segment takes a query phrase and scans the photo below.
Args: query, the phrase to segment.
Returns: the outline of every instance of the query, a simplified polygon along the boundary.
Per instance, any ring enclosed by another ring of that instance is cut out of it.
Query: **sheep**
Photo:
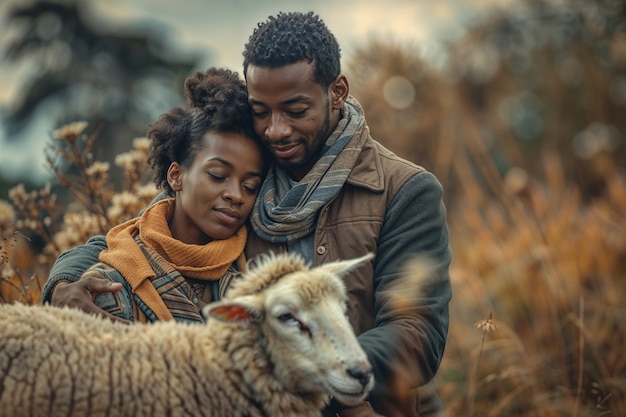
[[[204,307],[207,324],[184,324],[171,321],[148,324],[129,324],[117,323],[66,307],[14,305],[0,305],[0,416],[14,417],[99,416],[230,416],[318,416],[331,397],[350,406],[362,402],[374,385],[373,370],[346,317],[346,294],[341,275],[372,258],[371,254],[352,260],[340,261],[313,268],[307,267],[301,258],[293,255],[273,254],[264,257],[233,285],[226,298]]]

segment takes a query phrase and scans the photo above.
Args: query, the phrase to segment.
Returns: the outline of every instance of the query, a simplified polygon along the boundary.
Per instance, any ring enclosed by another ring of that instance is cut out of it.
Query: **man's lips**
[[[294,144],[282,145],[270,145],[271,152],[278,158],[284,159],[288,158],[292,156],[296,153],[298,149],[299,143],[292,143]]]

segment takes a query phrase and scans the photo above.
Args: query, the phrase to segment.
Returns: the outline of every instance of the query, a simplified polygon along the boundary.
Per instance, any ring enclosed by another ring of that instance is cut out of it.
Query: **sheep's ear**
[[[361,257],[349,260],[337,261],[325,264],[318,267],[320,270],[324,270],[325,272],[341,276],[355,268],[366,261],[370,260],[374,257],[374,253],[368,253]]]
[[[220,320],[221,321],[231,323],[238,323],[243,324],[260,322],[263,316],[260,310],[250,305],[234,302],[219,302],[217,303],[210,304],[203,308],[203,312],[204,316]]]

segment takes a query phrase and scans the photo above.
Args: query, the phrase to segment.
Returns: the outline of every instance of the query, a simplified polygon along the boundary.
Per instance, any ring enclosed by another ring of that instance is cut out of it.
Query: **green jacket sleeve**
[[[375,327],[358,337],[374,368],[374,373],[381,383],[376,384],[376,390],[384,391],[397,389],[397,383],[413,388],[426,383],[432,379],[438,370],[444,352],[449,324],[448,306],[452,293],[448,269],[451,261],[451,254],[448,244],[448,231],[446,221],[446,212],[442,199],[442,186],[430,172],[421,172],[406,183],[388,207],[379,239],[374,279]],[[436,263],[436,273],[430,278],[427,291],[417,297],[414,306],[398,315],[383,292],[396,282],[400,275],[401,268],[405,261],[415,254],[426,255]],[[389,396],[388,392],[374,392],[373,396]],[[405,377],[403,382],[397,380],[399,373]]]
[[[65,251],[58,257],[53,266],[46,282],[42,290],[41,303],[50,303],[53,288],[59,281],[68,281],[73,282],[78,281],[83,273],[90,267],[100,261],[98,258],[101,251],[107,248],[105,236],[99,235],[91,238],[84,244]]]
[[[105,235],[98,235],[90,238],[85,244],[73,248],[66,251],[59,256],[55,262],[51,270],[48,278],[42,290],[41,302],[46,303],[50,302],[53,289],[56,284],[60,281],[68,281],[73,282],[77,281],[88,268],[99,262],[99,255],[101,251],[107,248],[106,239]],[[163,190],[150,202],[149,206],[163,199],[169,197]]]

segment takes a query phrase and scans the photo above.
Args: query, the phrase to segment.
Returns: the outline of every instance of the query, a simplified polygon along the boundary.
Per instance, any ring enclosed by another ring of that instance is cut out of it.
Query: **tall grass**
[[[626,89],[619,83],[626,79],[626,39],[620,29],[626,9],[603,19],[602,11],[618,10],[620,2],[607,0],[592,3],[572,0],[564,10],[547,8],[549,1],[525,1],[539,16],[533,24],[503,14],[478,27],[448,50],[452,66],[443,72],[432,68],[410,47],[373,42],[351,57],[347,65],[353,93],[362,103],[373,135],[393,150],[433,171],[444,185],[453,257],[451,276],[453,287],[449,339],[437,382],[448,416],[539,416],[544,417],[626,416],[626,229]],[[157,191],[146,176],[146,139],[135,140],[133,148],[115,160],[126,181],[117,187],[110,179],[109,163],[92,159],[93,137],[80,122],[56,131],[47,160],[56,184],[32,192],[18,185],[0,205],[0,302],[36,302],[51,265],[60,252],[138,213]],[[396,94],[405,99],[406,89],[389,90],[389,80],[401,77],[414,93],[413,102],[400,106],[388,97]]]
[[[516,3],[521,12],[503,11],[476,25],[465,37],[446,48],[448,64],[443,70],[434,68],[411,45],[391,44],[376,40],[362,46],[348,61],[353,94],[361,101],[374,136],[401,155],[432,170],[444,185],[453,253],[451,319],[447,349],[439,376],[439,385],[448,416],[626,416],[626,302],[626,88],[619,87],[626,78],[626,43],[622,28],[626,23],[625,2],[612,0],[556,2],[535,0]],[[390,89],[390,80],[403,80],[402,89]],[[410,92],[414,100],[398,107]]]
[[[530,179],[524,172],[516,171],[503,178],[501,198],[487,199],[481,195],[470,194],[458,201],[450,217],[454,260],[451,273],[454,297],[451,307],[451,325],[448,346],[440,376],[442,392],[450,415],[489,416],[575,416],[626,415],[626,358],[622,353],[626,340],[626,186],[623,177],[614,172],[606,179],[608,191],[604,197],[584,204],[577,189],[563,181],[559,174],[557,156],[549,155],[544,158],[550,186]],[[497,327],[489,333],[479,332],[471,325],[490,314]]]
[[[64,251],[85,242],[91,236],[105,233],[113,226],[134,217],[142,208],[146,207],[158,192],[147,173],[148,140],[144,138],[134,139],[130,150],[117,156],[114,161],[121,171],[121,184],[109,180],[110,166],[109,162],[93,160],[93,148],[97,134],[86,134],[86,122],[74,122],[54,132],[47,151],[47,164],[55,179],[55,185],[48,184],[39,190],[27,191],[21,183],[9,191],[8,200],[0,200],[0,298],[0,302],[18,301],[32,303],[39,302],[42,286],[55,259]]]
[[[576,187],[563,177],[557,154],[543,154],[545,181],[540,181],[518,168],[501,177],[495,169],[483,169],[493,179],[481,179],[471,164],[472,150],[467,148],[464,161],[458,159],[453,171],[465,192],[448,205],[453,259],[451,274],[454,297],[451,304],[451,324],[447,349],[438,379],[447,414],[453,416],[618,416],[626,414],[626,307],[626,182],[618,170],[605,159],[606,191],[601,198],[585,201]],[[0,229],[3,237],[0,243],[0,302],[36,303],[52,262],[59,253],[137,213],[156,193],[144,176],[130,175],[131,180],[117,191],[100,180],[104,173],[92,168],[103,163],[88,160],[90,153],[83,151],[50,162],[52,171],[74,196],[68,206],[58,204],[50,186],[29,193],[20,185],[11,190],[9,201],[0,201]],[[123,160],[145,161],[143,141],[136,141],[134,150],[117,158],[126,171],[145,171],[145,162],[125,164]],[[88,144],[90,138],[81,132],[74,141],[78,149]],[[63,175],[58,167],[81,158],[81,164],[69,163]],[[67,138],[60,136],[53,143],[63,142],[67,146]]]

